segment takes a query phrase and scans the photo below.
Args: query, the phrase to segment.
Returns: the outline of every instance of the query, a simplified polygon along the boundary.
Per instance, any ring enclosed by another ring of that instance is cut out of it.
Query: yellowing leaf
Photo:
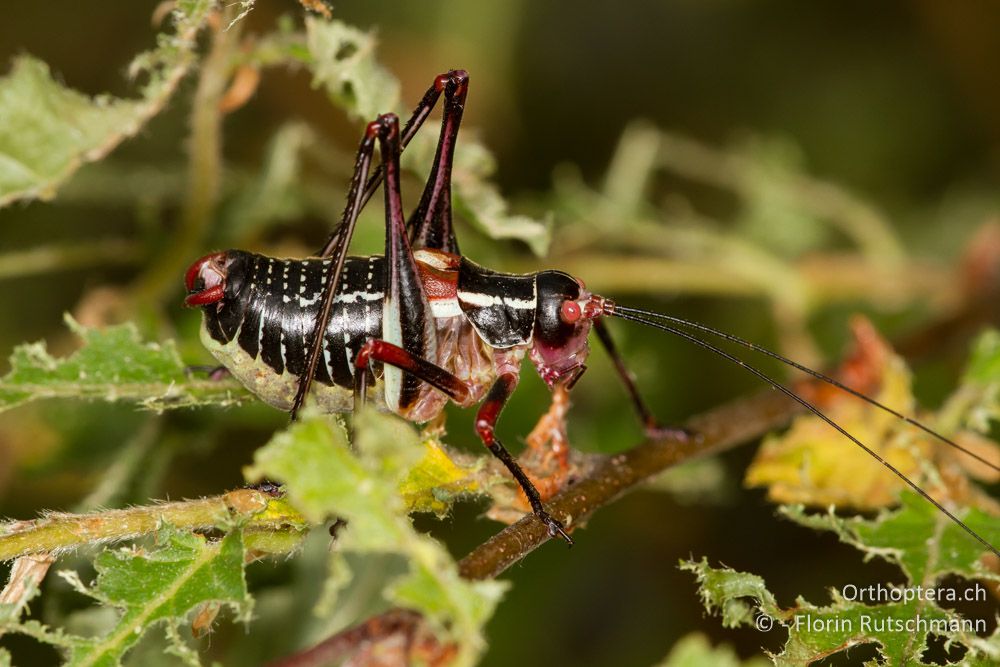
[[[747,486],[767,486],[769,498],[777,502],[825,506],[832,505],[862,508],[877,508],[892,504],[905,483],[861,448],[816,416],[808,415],[796,419],[786,433],[766,438],[745,476]],[[921,462],[931,457],[932,447],[928,437],[889,414],[842,392],[822,401],[819,406],[830,418],[892,465],[912,479],[921,478]],[[846,367],[854,379],[865,378],[869,383],[874,379],[879,388],[873,398],[903,414],[912,414],[915,402],[912,394],[910,374],[904,363],[865,322],[855,322],[855,334],[863,350]]]
[[[972,454],[949,446],[888,413],[827,385],[809,385],[799,389],[835,422],[920,486],[933,482],[929,490],[939,497],[988,510],[997,504],[975,486],[964,481],[970,476],[987,481],[997,480],[997,472],[974,456],[995,464],[1000,461],[1000,445],[976,431],[987,431],[995,413],[1000,379],[996,378],[997,332],[987,331],[978,339],[962,383],[936,414],[916,417]],[[866,509],[885,507],[896,502],[899,492],[908,485],[857,445],[815,416],[809,415],[796,419],[785,434],[766,438],[746,476],[747,485],[768,487],[769,498],[778,502],[823,506],[833,505]],[[867,321],[857,317],[853,324],[857,348],[840,369],[841,381],[905,415],[915,415],[915,403],[910,386],[910,375],[905,365]]]
[[[458,465],[450,458],[440,443],[432,439],[427,439],[422,444],[424,451],[424,458],[409,471],[399,486],[399,490],[410,510],[416,512],[432,512],[440,516],[446,514],[457,496],[478,492],[481,488],[480,483],[474,475],[475,469]]]

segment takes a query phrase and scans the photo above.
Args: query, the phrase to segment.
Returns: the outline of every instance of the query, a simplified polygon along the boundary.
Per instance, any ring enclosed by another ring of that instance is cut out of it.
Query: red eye
[[[565,323],[572,324],[579,320],[582,314],[582,310],[577,302],[571,300],[567,300],[562,303],[560,309],[560,317]]]

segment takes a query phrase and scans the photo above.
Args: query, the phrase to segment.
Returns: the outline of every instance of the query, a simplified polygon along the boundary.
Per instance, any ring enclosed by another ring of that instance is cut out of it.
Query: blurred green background
[[[555,218],[552,253],[537,259],[520,243],[495,241],[460,223],[460,241],[467,256],[497,269],[570,268],[600,293],[700,320],[820,363],[841,354],[850,313],[866,312],[890,338],[901,338],[949,314],[962,300],[952,266],[976,229],[997,215],[1000,166],[1000,6],[993,2],[742,2],[738,0],[600,3],[343,0],[333,7],[334,18],[378,33],[380,61],[402,82],[404,107],[409,108],[439,71],[462,66],[472,77],[463,137],[475,133],[497,156],[497,183],[516,211]],[[653,664],[682,636],[696,629],[736,646],[742,656],[781,646],[782,632],[727,631],[703,615],[691,577],[675,569],[678,560],[692,555],[761,574],[784,605],[799,595],[823,602],[827,587],[899,580],[890,566],[861,563],[855,551],[776,518],[760,492],[741,490],[740,477],[753,451],[747,447],[673,477],[674,493],[636,493],[597,514],[571,551],[549,544],[505,575],[514,586],[488,627],[490,650],[483,664]],[[0,358],[19,342],[45,339],[56,352],[72,349],[61,313],[109,320],[121,314],[120,294],[171,236],[183,198],[188,116],[195,79],[190,76],[167,109],[101,164],[84,168],[53,203],[19,203],[0,211],[0,254],[11,254],[44,245],[117,238],[128,245],[118,256],[62,269],[30,269],[0,274]],[[263,406],[167,415],[152,426],[129,408],[49,403],[0,416],[0,515],[28,519],[43,510],[78,508],[136,432],[152,428],[142,473],[105,505],[213,494],[242,484],[241,468],[286,418]],[[260,169],[275,132],[292,119],[307,123],[335,165],[307,154],[303,174],[330,205],[262,226],[254,247],[305,255],[319,246],[338,216],[359,128],[312,86],[306,70],[266,69],[254,98],[223,120],[224,211]],[[42,3],[7,0],[0,25],[0,64],[26,52],[44,60],[63,83],[88,94],[133,92],[123,70],[136,53],[153,45],[155,2]],[[742,373],[666,337],[615,323],[614,331],[657,415],[673,423],[757,386]],[[574,446],[591,451],[619,451],[639,441],[639,430],[601,352],[595,349],[590,370],[575,390],[570,432]],[[861,225],[887,225],[900,256],[884,257],[792,196],[815,197],[800,184],[825,184],[876,217],[843,214]],[[180,309],[181,275],[166,300],[125,311],[156,337],[180,336],[186,361],[208,363],[195,338],[198,314]],[[295,647],[249,629],[222,628],[209,649],[227,664],[279,656]],[[484,507],[464,505],[448,521],[417,520],[462,555],[499,528],[478,516]],[[518,443],[546,406],[546,390],[528,367],[499,431],[510,444]],[[918,393],[932,403],[951,387],[964,352],[943,342],[918,367]],[[656,142],[709,151],[700,175],[663,158],[645,171],[629,160]],[[300,21],[301,9],[292,1],[261,0],[243,29],[244,35],[268,33],[281,14]],[[803,281],[781,291],[782,279],[741,282],[739,263],[756,253]],[[281,563],[254,565],[256,591],[277,598],[297,566]],[[850,260],[860,286],[838,288],[850,275],[801,277],[809,262],[831,257]],[[469,413],[450,416],[448,442],[477,451]],[[663,259],[664,272],[629,278],[624,271],[630,256]],[[381,247],[376,205],[355,249],[360,253]],[[741,159],[735,184],[714,182],[712,172]],[[18,639],[9,642],[39,664],[54,657]],[[80,602],[60,601],[36,612],[66,615]],[[405,183],[404,200],[413,205],[420,190],[416,181]],[[614,199],[636,185],[640,203]],[[639,133],[619,149],[626,126]]]

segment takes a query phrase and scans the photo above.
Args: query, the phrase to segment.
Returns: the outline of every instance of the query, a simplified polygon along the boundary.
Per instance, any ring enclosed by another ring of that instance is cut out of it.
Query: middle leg
[[[478,412],[476,420],[476,430],[483,443],[495,457],[501,461],[515,479],[527,498],[535,515],[546,527],[551,537],[559,536],[569,544],[573,544],[562,523],[550,515],[545,509],[538,491],[528,476],[495,435],[495,427],[502,410],[517,384],[517,375],[509,372],[500,375],[493,385]],[[367,371],[371,361],[377,361],[400,368],[443,392],[455,401],[461,403],[468,399],[469,389],[467,384],[446,370],[391,343],[381,340],[370,340],[362,348],[357,357],[355,365],[355,403],[364,403],[367,390]]]

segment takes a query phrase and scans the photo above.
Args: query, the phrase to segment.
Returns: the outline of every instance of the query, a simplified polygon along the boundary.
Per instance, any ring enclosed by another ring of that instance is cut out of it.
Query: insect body
[[[995,554],[999,552],[902,473],[804,399],[742,361],[693,334],[691,330],[723,338],[779,360],[843,390],[922,429],[955,448],[963,448],[918,423],[824,375],[739,338],[671,316],[619,306],[586,290],[582,282],[558,270],[519,275],[492,272],[461,256],[452,228],[450,190],[451,165],[468,86],[467,73],[457,70],[438,76],[402,130],[395,115],[385,114],[368,125],[358,153],[343,220],[316,259],[278,259],[236,250],[214,253],[196,261],[186,273],[187,304],[204,310],[202,339],[213,355],[262,400],[296,415],[311,387],[317,404],[328,412],[344,412],[367,400],[418,423],[435,418],[449,400],[466,407],[480,403],[475,427],[484,444],[510,471],[550,533],[571,542],[562,524],[546,512],[535,486],[494,434],[499,414],[518,383],[521,361],[526,353],[549,388],[569,390],[585,370],[589,334],[593,330],[611,357],[647,433],[671,432],[680,439],[688,434],[659,426],[643,402],[601,318],[614,316],[640,323],[686,339],[744,367],[821,418],[873,456]],[[443,93],[445,101],[441,133],[431,174],[415,212],[405,221],[400,194],[399,155]],[[347,249],[360,211],[383,179],[386,216],[385,254],[371,257],[347,257]],[[379,170],[368,178],[376,141],[383,159]],[[963,451],[996,469],[980,456]]]
[[[434,363],[466,384],[464,407],[480,402],[492,382],[503,373],[516,373],[527,350],[543,378],[553,384],[567,374],[581,372],[589,324],[583,322],[577,347],[564,354],[565,346],[551,345],[552,333],[545,329],[547,313],[539,310],[539,289],[544,294],[562,289],[575,290],[586,306],[590,298],[569,275],[551,271],[528,275],[503,274],[489,271],[464,258],[439,251],[421,250],[414,252],[415,265],[429,305],[434,334],[429,346],[436,350]],[[201,339],[212,354],[258,397],[279,409],[290,410],[308,359],[307,336],[317,317],[331,259],[278,259],[242,251],[227,251],[202,258],[189,278],[192,288],[198,280],[207,287],[188,300],[195,303],[221,294],[214,308],[206,308]],[[320,359],[313,372],[313,395],[321,410],[344,413],[353,409],[357,355],[367,341],[383,338],[384,256],[350,257],[346,259],[323,339]],[[386,396],[383,364],[377,363],[368,373],[367,398],[418,423],[437,417],[449,397],[429,384],[419,383],[412,392],[401,392],[390,405]],[[221,292],[210,292],[214,286],[224,286]]]

